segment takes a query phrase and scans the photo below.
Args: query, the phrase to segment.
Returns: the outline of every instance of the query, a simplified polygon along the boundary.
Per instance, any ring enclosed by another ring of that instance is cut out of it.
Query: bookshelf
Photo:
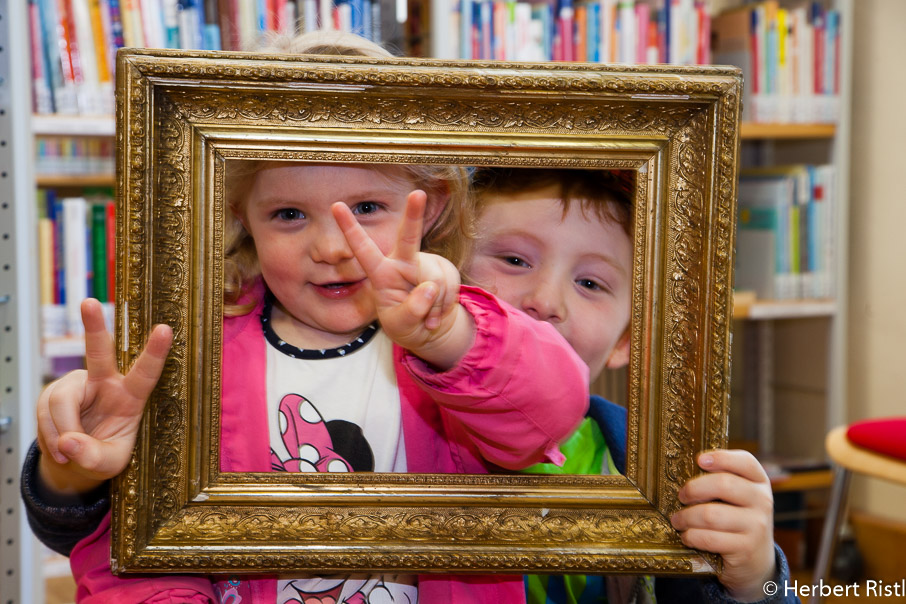
[[[747,390],[737,395],[746,416],[745,425],[756,426],[755,435],[759,452],[763,457],[825,460],[824,435],[832,428],[845,422],[847,281],[847,257],[849,198],[849,154],[853,1],[839,0],[830,4],[840,11],[840,84],[839,117],[834,124],[744,124],[742,130],[743,162],[751,166],[785,165],[795,163],[825,163],[833,166],[836,173],[834,239],[837,249],[833,278],[836,284],[833,298],[814,300],[758,300],[737,317],[737,332],[742,335],[734,380]]]
[[[826,383],[820,387],[810,383],[809,389],[823,391],[828,399],[823,407],[825,420],[816,424],[829,427],[841,422],[843,415],[842,393],[845,387],[845,373],[841,359],[845,330],[841,323],[846,310],[842,293],[833,299],[795,300],[760,300],[736,309],[735,316],[740,324],[739,333],[748,334],[762,344],[749,344],[741,365],[758,379],[743,378],[743,382],[757,385],[759,407],[757,436],[749,429],[745,439],[755,439],[761,454],[771,455],[775,453],[774,421],[769,421],[762,416],[772,414],[774,398],[760,391],[774,388],[774,375],[763,370],[776,358],[765,347],[774,340],[775,327],[781,323],[817,321],[825,323],[830,336]],[[845,191],[845,175],[848,160],[845,156],[845,140],[848,136],[847,97],[841,101],[841,120],[829,123],[777,123],[743,122],[741,130],[744,163],[763,166],[812,158],[805,161],[830,162],[840,171],[839,190]],[[450,0],[429,0],[412,4],[409,11],[410,21],[425,19],[426,27],[405,26],[407,33],[417,32],[421,39],[408,46],[410,50],[427,47],[433,56],[453,59],[459,43],[455,31],[451,29],[449,15],[461,3]],[[37,140],[54,137],[111,138],[114,132],[113,117],[93,115],[81,116],[36,115],[32,123],[32,131]],[[36,182],[40,188],[75,190],[91,187],[110,187],[113,183],[112,171],[89,173],[45,173],[37,175]],[[852,1],[837,1],[824,4],[841,12],[844,67],[841,71],[846,90],[849,53]],[[44,343],[43,355],[53,358],[81,354],[78,338],[55,338]],[[841,246],[835,281],[843,284],[845,276],[845,246]],[[732,10],[737,2],[711,2],[716,10]],[[810,452],[796,451],[797,456],[804,454],[821,455],[816,445]],[[837,210],[839,215],[845,215],[846,208],[844,199]],[[772,347],[785,345],[773,342]],[[385,15],[396,11],[384,10]]]
[[[839,196],[835,237],[838,245],[837,263],[834,270],[837,290],[833,299],[795,300],[753,300],[735,307],[734,384],[738,384],[730,419],[742,431],[733,437],[751,443],[760,455],[823,458],[823,436],[829,428],[844,423],[846,382],[847,246],[849,120],[853,0],[829,0],[826,4],[840,10],[841,46],[839,119],[828,123],[742,123],[743,161],[752,167],[803,162],[828,163],[836,167]],[[18,400],[23,416],[33,416],[31,406],[38,390],[31,377],[42,359],[81,356],[85,347],[80,338],[54,338],[39,345],[36,291],[26,276],[36,274],[34,251],[27,247],[36,230],[34,187],[77,189],[113,185],[113,171],[84,174],[58,173],[36,175],[31,167],[11,170],[17,177],[15,196],[15,237],[18,247],[13,257],[16,275],[15,305],[0,304],[0,313],[11,307],[21,315],[3,314],[0,318],[12,325],[30,325],[30,331],[18,330],[16,359],[31,368],[27,376],[13,381],[24,386]],[[28,149],[25,158],[31,158],[34,141],[50,137],[113,138],[114,118],[104,115],[37,115],[25,120],[20,113],[12,141],[17,150]],[[422,11],[408,11],[425,19],[422,35],[432,57],[456,59],[457,37],[450,27],[450,13],[460,0],[421,0]],[[10,3],[10,18],[1,20],[0,27],[8,28],[9,49],[21,58],[29,52],[28,17],[20,3]],[[386,36],[394,45],[405,48],[394,13],[398,3],[386,3],[382,21]],[[22,67],[3,79],[23,95],[32,86],[31,75]],[[827,475],[819,473],[775,485],[787,490],[799,484],[822,484]],[[712,1],[711,6],[733,7],[740,1]],[[20,433],[30,440],[33,426],[25,424]],[[0,241],[0,250],[7,254],[8,244]]]
[[[830,123],[806,124],[784,123],[770,123],[742,122],[740,134],[743,141],[762,140],[792,140],[819,139],[832,140],[836,134],[836,124]]]

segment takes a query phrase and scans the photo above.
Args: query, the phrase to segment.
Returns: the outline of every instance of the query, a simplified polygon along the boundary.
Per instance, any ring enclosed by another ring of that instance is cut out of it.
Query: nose
[[[344,235],[332,217],[328,218],[317,225],[312,245],[312,259],[316,262],[335,264],[354,257]]]
[[[521,309],[534,319],[556,324],[563,322],[566,318],[566,307],[564,301],[564,294],[557,281],[547,276],[539,276],[522,298]]]

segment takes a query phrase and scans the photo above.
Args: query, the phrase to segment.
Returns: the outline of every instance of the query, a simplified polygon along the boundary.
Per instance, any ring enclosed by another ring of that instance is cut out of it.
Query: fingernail
[[[436,284],[431,281],[424,286],[423,291],[423,296],[427,299],[432,300],[437,294],[438,288]]]
[[[52,454],[53,459],[57,463],[63,465],[65,465],[69,460],[66,456],[59,452]]]
[[[705,453],[707,454],[702,454],[699,458],[699,465],[704,468],[705,467],[709,467],[713,465],[714,461],[713,457],[709,454]]]

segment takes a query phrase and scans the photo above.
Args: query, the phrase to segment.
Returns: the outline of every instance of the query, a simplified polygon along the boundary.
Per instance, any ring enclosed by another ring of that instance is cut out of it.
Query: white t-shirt
[[[262,319],[267,346],[267,389],[268,419],[272,466],[275,471],[308,472],[406,472],[405,446],[403,437],[400,400],[393,363],[392,341],[375,325],[369,327],[359,338],[339,348],[324,350],[303,350],[281,341],[269,325],[270,305],[266,306]],[[412,575],[387,575],[381,576],[351,575],[313,578],[280,578],[277,587],[277,604],[302,601],[312,597],[335,598],[335,602],[417,602],[417,578]]]

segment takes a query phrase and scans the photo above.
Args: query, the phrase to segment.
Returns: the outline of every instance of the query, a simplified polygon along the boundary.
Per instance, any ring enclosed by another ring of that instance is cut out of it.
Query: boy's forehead
[[[605,207],[618,206],[616,202],[601,200],[590,201],[584,198],[574,197],[565,199],[560,188],[556,183],[534,189],[515,192],[488,192],[480,196],[478,211],[479,220],[487,216],[486,209],[495,205],[499,205],[508,209],[515,215],[526,215],[522,210],[529,204],[536,206],[547,206],[548,211],[544,214],[556,214],[560,222],[565,221],[571,214],[580,213],[583,220],[598,223],[606,227],[620,223],[607,211],[596,211],[595,207]]]

